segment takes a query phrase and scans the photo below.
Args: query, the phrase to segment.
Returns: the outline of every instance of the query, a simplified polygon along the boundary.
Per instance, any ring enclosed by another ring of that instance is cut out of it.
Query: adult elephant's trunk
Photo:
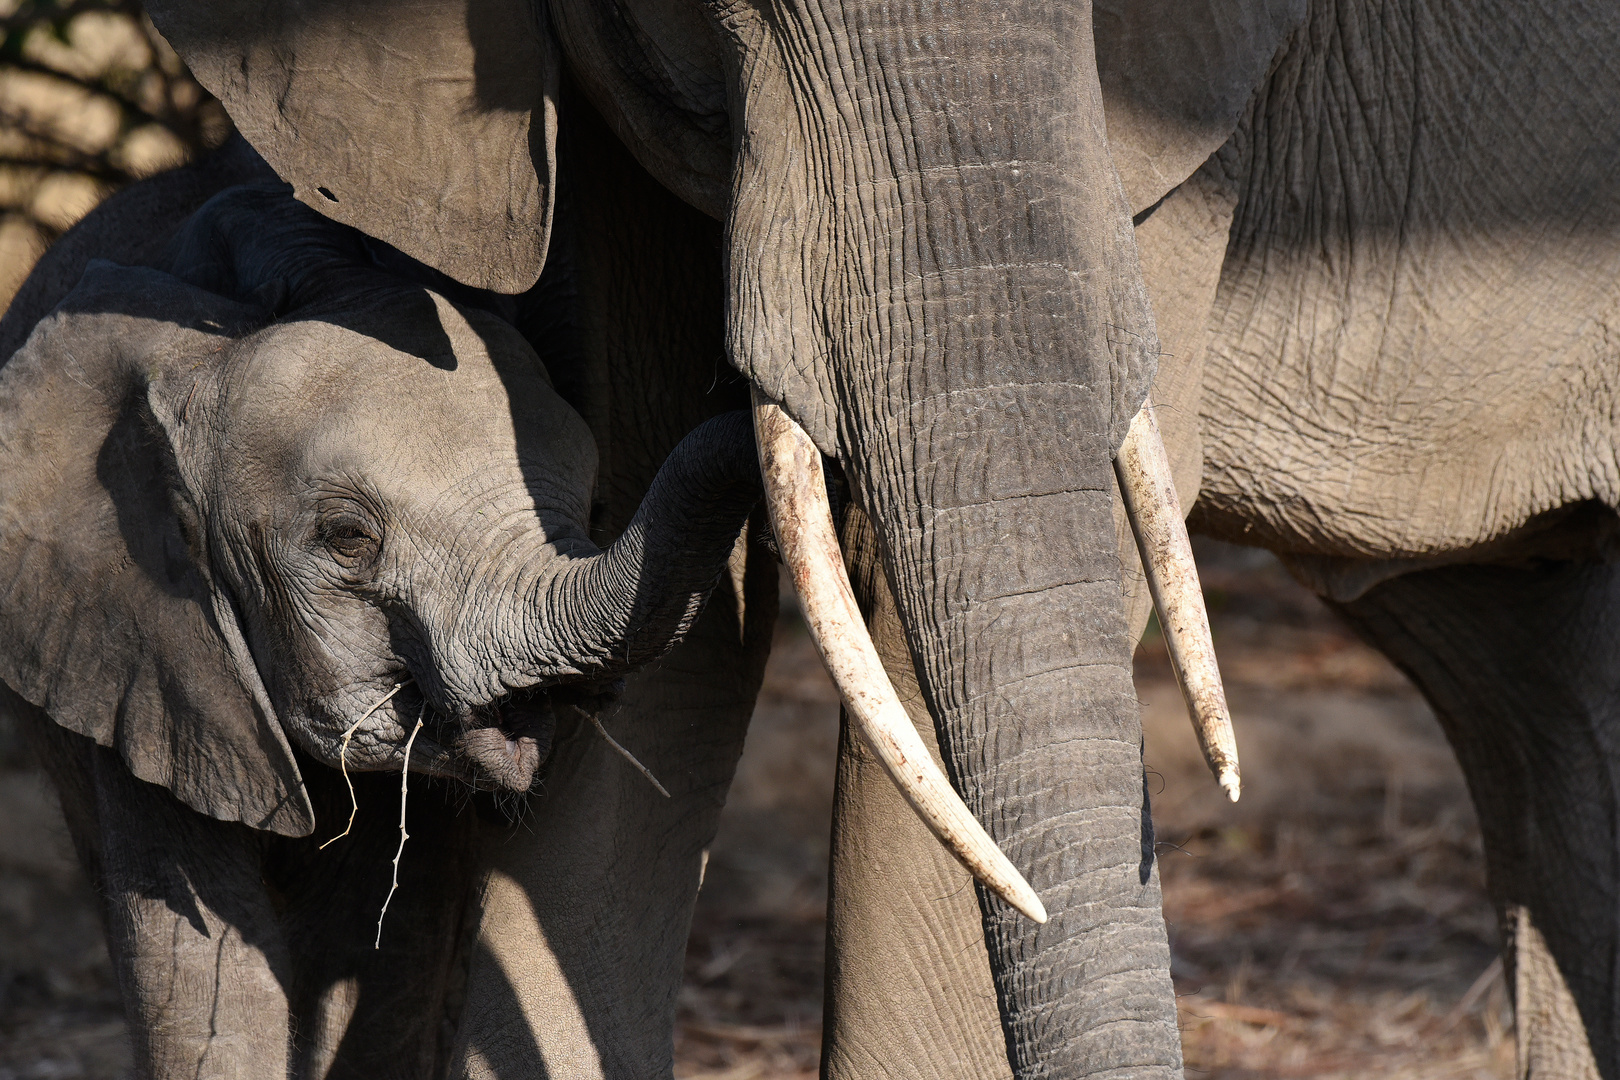
[[[534,685],[572,676],[614,677],[660,656],[678,643],[696,620],[724,568],[749,513],[760,497],[760,483],[749,417],[741,412],[717,417],[694,430],[671,452],[626,530],[604,551],[544,562],[514,594],[523,598],[521,611],[511,618],[517,630],[502,634],[497,665],[508,686]]]
[[[843,465],[880,538],[884,562],[947,765],[968,804],[1037,891],[1051,918],[1043,927],[981,893],[986,933],[1012,1063],[1017,1077],[1175,1074],[1180,1047],[1144,804],[1139,730],[1111,515],[1111,460],[1150,382],[1156,345],[1132,245],[1130,216],[1107,153],[1086,3],[783,1],[763,10],[729,6],[720,19],[736,47],[732,114],[741,131],[730,224],[731,346],[737,363]]]

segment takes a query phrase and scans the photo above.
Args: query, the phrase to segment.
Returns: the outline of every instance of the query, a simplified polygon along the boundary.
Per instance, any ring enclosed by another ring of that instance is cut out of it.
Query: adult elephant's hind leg
[[[1620,1077],[1620,567],[1558,561],[1527,569],[1466,565],[1410,574],[1383,583],[1339,610],[1414,679],[1436,710],[1466,775],[1483,830],[1489,885],[1503,925],[1505,963],[1515,1007],[1520,1077]]]

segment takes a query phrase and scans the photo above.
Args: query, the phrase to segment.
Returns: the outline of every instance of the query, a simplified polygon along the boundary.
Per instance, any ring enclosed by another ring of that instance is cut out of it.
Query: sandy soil
[[[1346,633],[1266,555],[1217,545],[1201,545],[1200,556],[1243,756],[1245,796],[1237,807],[1225,803],[1202,767],[1159,641],[1151,633],[1138,654],[1138,676],[1189,1077],[1483,1078],[1512,1075],[1511,1020],[1495,955],[1495,921],[1484,893],[1478,834],[1457,768],[1426,706],[1389,665]],[[837,729],[837,703],[803,632],[786,618],[744,759],[714,847],[691,941],[680,1009],[676,1074],[684,1080],[797,1080],[814,1076],[818,1057],[828,817]],[[99,930],[48,792],[0,730],[0,1080],[121,1076],[129,1060]]]
[[[1153,804],[1189,1075],[1210,1077],[1318,1077],[1485,1078],[1512,1075],[1511,1019],[1496,954],[1496,917],[1485,893],[1478,827],[1456,762],[1426,704],[1384,658],[1359,642],[1265,553],[1206,544],[1199,553],[1243,761],[1244,797],[1236,807],[1223,801],[1202,765],[1160,641],[1147,640],[1136,657],[1149,767],[1163,776]]]

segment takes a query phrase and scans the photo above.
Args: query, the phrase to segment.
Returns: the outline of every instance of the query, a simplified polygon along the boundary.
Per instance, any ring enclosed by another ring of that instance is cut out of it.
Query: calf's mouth
[[[514,691],[444,721],[445,741],[471,768],[474,788],[520,793],[530,791],[551,751],[560,715],[595,716],[617,696],[617,682],[606,686],[594,681]]]
[[[451,746],[473,766],[477,787],[491,786],[503,791],[524,792],[530,789],[542,763],[549,755],[556,725],[556,715],[548,696],[544,691],[511,694],[469,711],[459,719],[460,731],[450,739]]]

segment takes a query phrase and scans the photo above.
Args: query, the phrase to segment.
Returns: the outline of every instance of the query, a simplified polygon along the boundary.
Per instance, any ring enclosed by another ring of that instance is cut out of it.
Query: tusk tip
[[[1043,925],[1048,922],[1048,914],[1042,902],[1028,883],[1014,871],[1014,880],[993,881],[981,878],[997,896],[1009,905],[1034,922]]]
[[[1235,803],[1239,800],[1241,792],[1241,781],[1236,770],[1230,767],[1220,771],[1217,782],[1230,801]]]
[[[988,876],[975,875],[1005,902],[1037,924],[1045,924],[1048,920],[1048,914],[1042,902],[1029,882],[1012,867],[998,849],[994,849],[997,857],[996,861],[1001,862],[1000,873],[993,872]]]
[[[838,688],[850,720],[918,816],[970,873],[996,896],[1037,924],[1046,924],[1049,914],[1032,888],[1005,857],[934,762],[896,694],[855,602],[833,523],[820,463],[820,455],[803,430],[755,386],[752,390],[755,421],[766,500],[784,563],[791,569],[811,636]]]

